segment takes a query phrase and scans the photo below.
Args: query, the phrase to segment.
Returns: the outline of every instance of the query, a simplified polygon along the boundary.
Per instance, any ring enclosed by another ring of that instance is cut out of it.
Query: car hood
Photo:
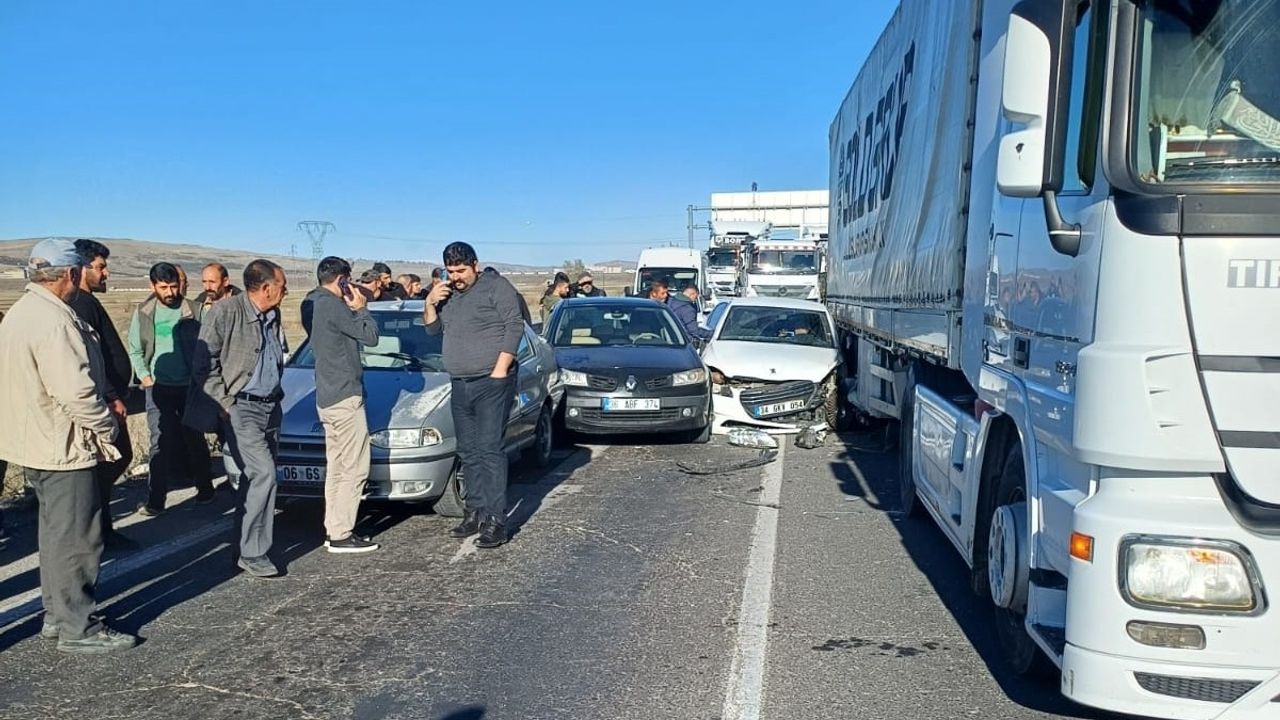
[[[366,415],[370,432],[390,428],[414,428],[436,423],[427,423],[428,417],[443,409],[444,414],[449,414],[450,375],[438,372],[414,372],[394,370],[371,370],[364,373]],[[286,368],[281,381],[285,395],[282,401],[283,419],[281,433],[287,436],[323,436],[315,400],[315,379],[313,369]]]
[[[648,370],[677,372],[702,366],[696,353],[692,348],[685,346],[675,348],[646,346],[630,347],[585,346],[581,347],[555,347],[555,357],[558,366],[563,369],[584,371],[609,369]]]
[[[783,344],[712,340],[707,346],[703,354],[704,363],[731,378],[752,378],[771,381],[806,380],[817,383],[823,380],[837,364],[838,357],[836,349]]]

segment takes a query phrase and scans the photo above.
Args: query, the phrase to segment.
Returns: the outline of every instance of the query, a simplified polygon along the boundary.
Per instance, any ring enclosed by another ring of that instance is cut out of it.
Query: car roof
[[[766,297],[733,297],[724,302],[732,307],[737,306],[770,307],[816,311],[826,313],[827,309],[824,305],[815,301],[788,298]]]
[[[371,302],[366,305],[370,312],[405,312],[422,313],[424,309],[425,300],[414,299],[416,300],[396,300]]]
[[[576,305],[596,305],[610,307],[636,307],[654,304],[661,306],[657,301],[642,297],[587,297],[567,298],[558,304],[569,303]]]

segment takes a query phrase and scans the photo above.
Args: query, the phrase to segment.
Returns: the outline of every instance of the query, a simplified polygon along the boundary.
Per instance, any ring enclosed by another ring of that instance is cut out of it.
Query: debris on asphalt
[[[823,422],[804,428],[800,433],[795,436],[794,446],[804,449],[814,449],[824,445],[828,431],[828,427],[827,423]]]
[[[676,462],[677,467],[686,474],[697,476],[713,475],[758,467],[771,463],[777,459],[778,453],[777,449],[761,449],[758,454],[753,457],[740,460],[736,459],[726,462],[707,463],[698,465],[682,462]]]
[[[775,449],[779,446],[777,440],[770,434],[763,430],[744,427],[733,427],[728,434],[728,443],[732,446],[768,449]]]

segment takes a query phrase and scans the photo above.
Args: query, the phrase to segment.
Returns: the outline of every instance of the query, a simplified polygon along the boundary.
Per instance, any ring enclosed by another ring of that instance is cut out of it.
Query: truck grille
[[[754,286],[758,296],[765,297],[784,297],[800,299],[807,299],[812,286],[808,285],[781,285],[779,286]]]
[[[1255,688],[1259,683],[1254,681],[1180,677],[1138,672],[1133,675],[1143,689],[1156,694],[1183,699],[1226,704],[1233,703]]]

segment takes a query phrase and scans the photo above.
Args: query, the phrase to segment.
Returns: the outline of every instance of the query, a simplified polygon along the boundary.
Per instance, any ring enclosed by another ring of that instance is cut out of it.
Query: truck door
[[[1029,489],[1041,502],[1032,505],[1033,567],[1051,567],[1066,576],[1068,569],[1068,542],[1074,507],[1088,495],[1092,472],[1073,458],[1072,444],[1075,400],[1075,372],[1078,353],[1092,338],[1101,226],[1107,193],[1098,160],[1108,18],[1106,4],[1096,0],[1080,2],[1074,52],[1064,185],[1057,199],[1065,220],[1081,225],[1083,235],[1078,255],[1070,256],[1056,251],[1051,243],[1042,200],[1023,200],[1018,236],[1017,266],[1008,313],[1009,326],[1008,367],[1024,381],[1027,405],[1022,414],[1032,437],[1024,439],[1031,482],[1039,485]]]

